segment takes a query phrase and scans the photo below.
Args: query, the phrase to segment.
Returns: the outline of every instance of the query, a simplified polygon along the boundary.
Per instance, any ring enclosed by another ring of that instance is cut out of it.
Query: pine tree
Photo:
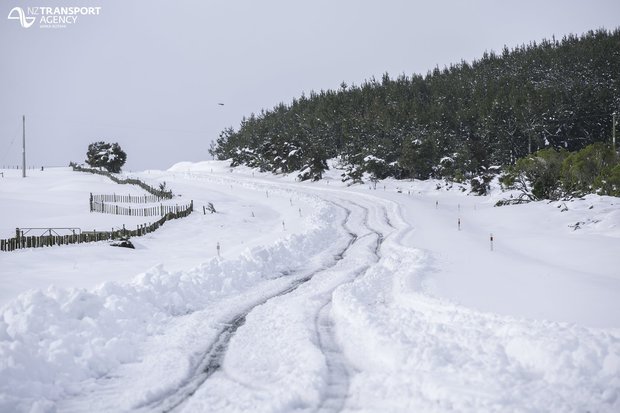
[[[120,172],[122,167],[125,163],[127,158],[126,154],[116,142],[112,144],[101,141],[89,144],[87,152],[87,156],[86,163],[92,167],[103,168],[110,172],[116,173]]]

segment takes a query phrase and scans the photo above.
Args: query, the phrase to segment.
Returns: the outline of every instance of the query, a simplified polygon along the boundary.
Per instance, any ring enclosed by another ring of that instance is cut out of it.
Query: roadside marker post
[[[493,241],[494,243],[494,238],[492,232],[490,235],[490,250],[492,251],[494,250]]]

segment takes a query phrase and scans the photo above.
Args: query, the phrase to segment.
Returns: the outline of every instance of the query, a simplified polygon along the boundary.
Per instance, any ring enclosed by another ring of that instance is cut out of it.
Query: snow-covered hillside
[[[591,196],[576,201],[492,207],[501,194],[480,198],[438,182],[384,181],[375,185],[344,186],[335,169],[320,183],[296,183],[293,176],[270,176],[245,168],[230,169],[224,162],[179,163],[167,171],[147,171],[134,175],[153,185],[163,181],[184,200],[193,199],[197,210],[190,217],[170,222],[154,233],[132,240],[137,249],[112,248],[105,242],[0,253],[0,411],[265,411],[479,412],[484,411],[620,411],[620,198]],[[103,177],[56,169],[37,172],[23,181],[14,170],[0,179],[0,229],[9,237],[18,226],[63,226],[106,227],[140,223],[144,219],[88,213],[88,193],[120,192],[119,187]],[[212,201],[218,213],[203,215],[201,208]],[[122,186],[123,193],[141,194],[137,188]]]

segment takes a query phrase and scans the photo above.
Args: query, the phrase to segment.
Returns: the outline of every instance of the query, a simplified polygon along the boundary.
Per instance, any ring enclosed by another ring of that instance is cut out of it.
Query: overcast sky
[[[420,1],[388,0],[376,1],[328,0],[296,1],[226,0],[212,1],[107,1],[99,0],[77,1],[0,0],[0,166],[21,164],[21,115],[26,115],[28,165],[65,166],[71,160],[83,163],[88,144],[97,140],[116,142],[129,154],[125,170],[164,169],[177,162],[207,160],[209,143],[227,126],[237,127],[242,117],[315,90],[337,88],[342,81],[358,84],[372,76],[426,73],[433,68],[478,58],[486,50],[500,51],[504,45],[512,47],[535,40],[601,28],[612,29],[620,25],[620,0]],[[99,15],[78,15],[76,21],[63,28],[42,28],[39,14],[30,28],[22,28],[20,20],[7,18],[16,5],[27,13],[29,7],[79,5],[101,8]]]

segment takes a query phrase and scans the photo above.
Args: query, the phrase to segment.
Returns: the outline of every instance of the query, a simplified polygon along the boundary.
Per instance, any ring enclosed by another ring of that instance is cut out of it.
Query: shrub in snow
[[[620,181],[616,178],[615,185],[612,170],[620,164],[618,155],[610,146],[603,143],[595,143],[579,151],[569,154],[562,163],[561,174],[562,186],[565,192],[576,196],[580,196],[587,193],[591,193],[595,189],[600,193],[606,195],[612,195],[620,193]]]
[[[507,188],[519,190],[521,193],[520,197],[532,201],[546,199],[558,200],[562,194],[560,186],[561,167],[564,160],[569,153],[564,149],[556,150],[552,148],[548,148],[536,152],[524,158],[519,159],[499,180]]]
[[[487,169],[485,167],[485,171],[479,175],[471,179],[470,183],[471,187],[471,193],[481,196],[487,195],[490,189],[490,184],[493,179],[499,168],[495,167],[491,167]]]
[[[512,189],[518,189],[521,193],[520,199],[530,200],[538,200],[547,199],[556,200],[565,197],[573,197],[595,192],[603,195],[620,196],[620,156],[610,147],[602,143],[596,143],[576,152],[570,153],[562,149],[558,150],[550,148],[539,151],[519,160],[499,179],[503,186]]]

